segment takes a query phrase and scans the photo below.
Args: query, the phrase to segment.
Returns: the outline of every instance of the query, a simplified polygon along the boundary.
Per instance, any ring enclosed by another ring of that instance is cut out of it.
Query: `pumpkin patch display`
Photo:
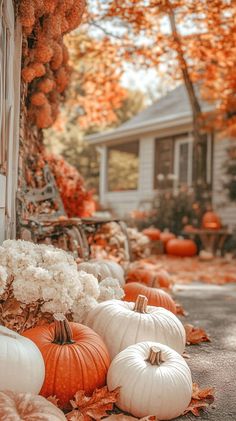
[[[53,404],[46,399],[41,396],[35,395],[28,393],[17,393],[10,391],[0,392],[0,419],[3,421],[18,421],[22,420],[27,421],[66,421],[66,418],[62,411]]]
[[[45,368],[43,358],[37,346],[30,340],[3,326],[0,326],[0,391],[9,390],[16,392],[28,392],[37,394],[42,387],[45,376]]]
[[[102,340],[97,334],[87,327],[77,323],[71,323],[61,314],[54,315],[55,322],[49,325],[39,326],[24,332],[25,336],[35,342],[35,343],[41,351],[45,362],[46,374],[45,379],[40,394],[46,397],[55,395],[59,400],[59,407],[64,408],[68,407],[70,401],[78,390],[83,390],[88,394],[92,393],[95,389],[105,385],[107,371],[110,363],[109,355],[106,347]]]
[[[111,300],[100,303],[97,306],[90,310],[85,320],[85,324],[90,327],[102,337],[108,349],[110,355],[112,359],[120,352],[129,346],[139,342],[148,340],[155,341],[165,344],[176,350],[178,353],[182,354],[185,347],[186,337],[184,327],[177,317],[172,313],[164,308],[151,306],[147,305],[148,301],[145,296],[139,295],[135,303],[116,300]]]
[[[130,413],[136,417],[145,417],[151,414],[162,420],[169,420],[177,417],[182,414],[189,404],[191,400],[192,390],[192,382],[190,369],[182,357],[176,352],[163,344],[152,342],[142,342],[137,344],[130,346],[121,352],[114,358],[108,371],[107,382],[110,392],[120,386],[120,393],[118,399],[117,406],[124,411]]]
[[[124,272],[122,267],[117,263],[111,260],[91,260],[89,261],[80,263],[78,266],[78,270],[81,270],[86,272],[92,274],[100,281],[106,278],[113,278],[118,280],[121,286],[123,286],[125,281],[124,280]]]
[[[221,227],[222,226],[220,218],[216,213],[212,211],[208,211],[203,215],[202,222],[202,228],[212,230],[219,230]]]
[[[169,294],[164,291],[160,289],[155,288],[151,288],[143,284],[137,283],[128,283],[123,287],[125,294],[124,301],[130,301],[135,302],[139,294],[144,295],[147,297],[149,305],[153,306],[162,307],[170,311],[176,315],[176,307],[175,303]]]
[[[173,239],[168,242],[166,246],[166,250],[168,255],[183,257],[191,257],[196,255],[197,253],[197,248],[196,243],[192,240],[188,239],[176,238],[178,239]]]

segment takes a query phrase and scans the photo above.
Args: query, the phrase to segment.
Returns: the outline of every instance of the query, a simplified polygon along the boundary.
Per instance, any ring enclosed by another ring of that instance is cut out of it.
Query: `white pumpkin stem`
[[[54,317],[55,330],[53,343],[59,344],[61,345],[68,344],[72,344],[76,341],[73,341],[72,336],[72,331],[69,323],[65,316],[61,313],[56,313],[52,316]]]
[[[154,346],[153,345],[150,349],[150,351],[149,356],[147,361],[152,365],[160,365],[162,361],[161,356],[161,350],[158,348]]]
[[[146,313],[147,303],[148,305],[148,300],[146,296],[144,295],[138,295],[138,296],[135,303],[134,310],[135,311],[141,313]]]

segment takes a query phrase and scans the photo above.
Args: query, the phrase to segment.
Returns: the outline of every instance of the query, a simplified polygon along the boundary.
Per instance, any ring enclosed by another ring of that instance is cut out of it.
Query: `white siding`
[[[236,145],[236,140],[232,141],[226,139],[218,138],[214,142],[213,163],[213,207],[216,212],[221,216],[223,224],[228,225],[229,229],[236,228],[236,202],[231,202],[227,196],[227,193],[224,188],[223,185],[226,180],[225,177],[225,170],[223,166],[228,157],[227,153],[227,149],[232,143]]]

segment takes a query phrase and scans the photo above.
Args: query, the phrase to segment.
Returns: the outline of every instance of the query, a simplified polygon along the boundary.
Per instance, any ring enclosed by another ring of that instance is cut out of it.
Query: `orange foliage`
[[[83,178],[76,169],[65,161],[63,157],[57,156],[50,154],[51,155],[46,155],[46,159],[50,166],[55,178],[66,212],[68,217],[90,217],[95,210],[95,203],[92,197],[92,192],[86,190],[85,184]]]
[[[29,102],[29,112],[28,116],[32,123],[36,124],[38,128],[46,128],[52,125],[58,114],[59,106],[59,102],[63,99],[62,95],[67,87],[70,79],[71,70],[68,64],[69,57],[67,53],[66,48],[63,44],[63,36],[78,26],[81,20],[85,4],[85,0],[68,0],[64,1],[56,0],[22,0],[19,5],[19,14],[23,29],[23,33],[27,41],[24,45],[23,52],[23,56],[25,59],[23,63],[22,76],[23,81],[31,85],[28,90],[32,94]],[[55,88],[59,94],[52,96],[48,94]]]

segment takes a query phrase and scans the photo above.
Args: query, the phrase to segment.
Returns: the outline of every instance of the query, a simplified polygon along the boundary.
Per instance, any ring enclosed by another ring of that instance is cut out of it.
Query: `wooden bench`
[[[90,249],[86,235],[87,231],[95,230],[103,224],[111,222],[116,222],[125,236],[125,249],[128,262],[131,256],[131,251],[127,231],[126,224],[122,221],[118,219],[106,218],[67,218],[65,211],[54,177],[48,165],[43,168],[44,187],[40,188],[29,188],[17,192],[17,205],[18,221],[17,225],[18,237],[29,241],[38,242],[44,242],[53,244],[60,248],[67,249],[84,260],[88,260],[90,256]],[[68,237],[67,245],[65,237]]]

